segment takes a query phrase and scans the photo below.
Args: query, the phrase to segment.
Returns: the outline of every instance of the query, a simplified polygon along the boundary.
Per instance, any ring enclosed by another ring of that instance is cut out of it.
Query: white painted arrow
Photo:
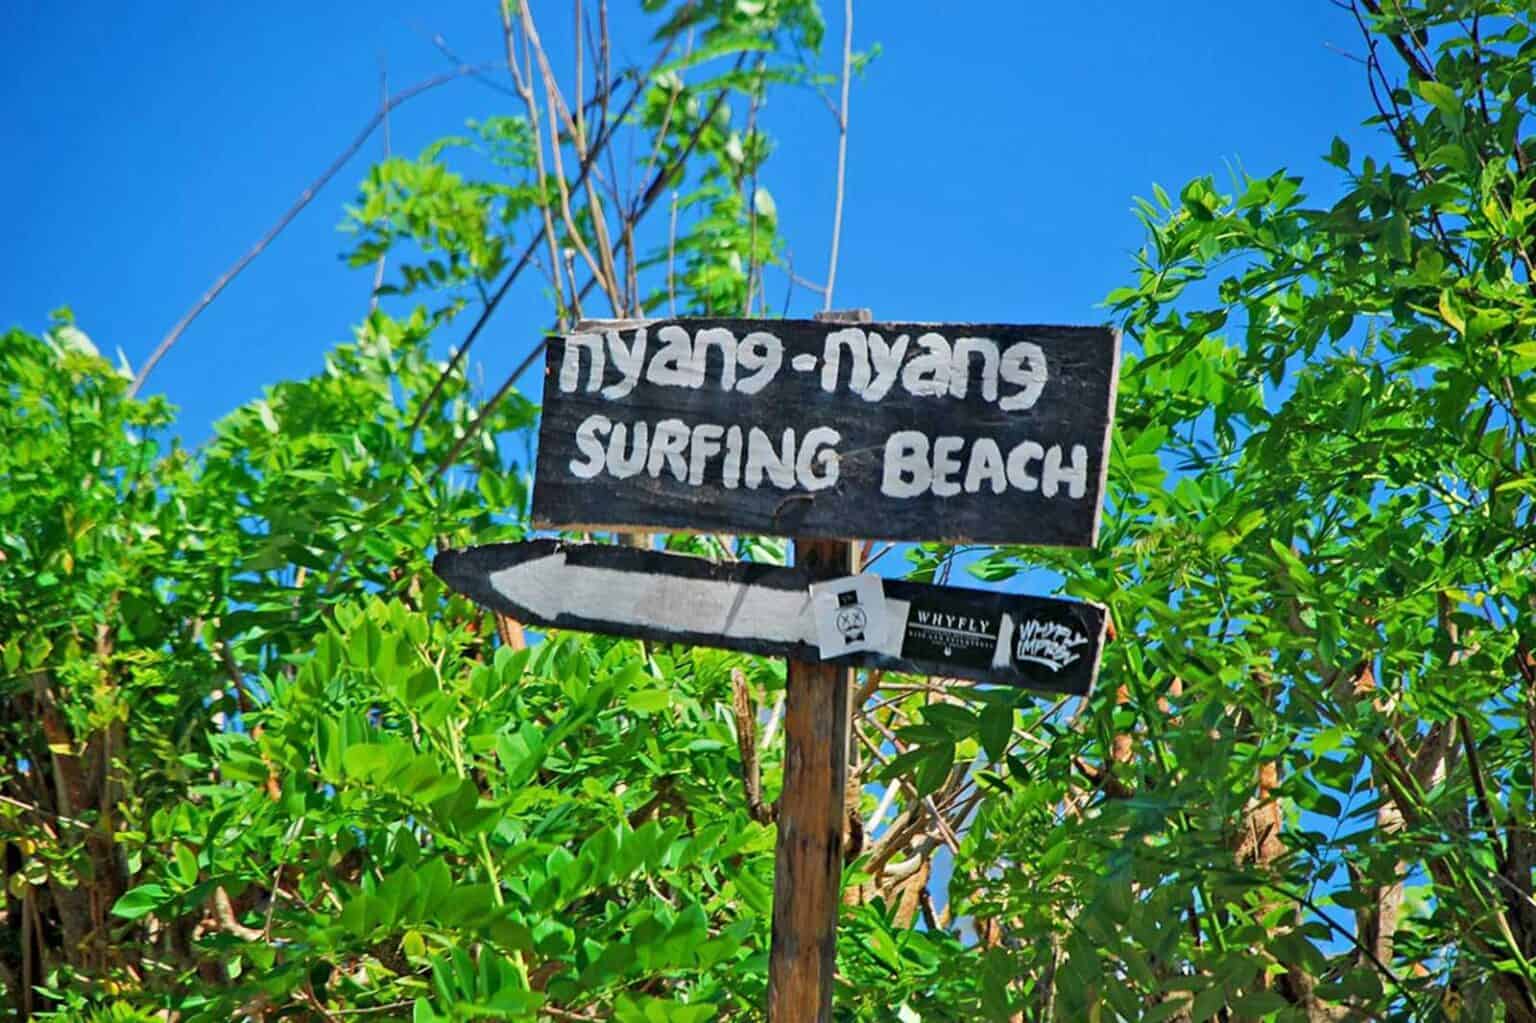
[[[633,571],[571,564],[564,548],[489,573],[490,585],[509,601],[530,610],[535,617],[552,621],[564,613],[575,613],[583,617],[674,633],[711,633],[723,638],[785,643],[814,643],[815,635],[809,592],[755,586],[742,582],[637,573]]]
[[[433,568],[457,592],[526,623],[810,660],[823,656],[809,579],[802,569],[742,563],[719,564],[702,559],[620,547],[539,540],[441,552]],[[1105,620],[1103,609],[1087,603],[882,579],[885,629],[868,631],[869,645],[857,653],[841,654],[850,663],[921,674],[945,675],[1074,693],[1086,692],[1096,671]],[[882,616],[870,613],[869,624],[876,627]]]

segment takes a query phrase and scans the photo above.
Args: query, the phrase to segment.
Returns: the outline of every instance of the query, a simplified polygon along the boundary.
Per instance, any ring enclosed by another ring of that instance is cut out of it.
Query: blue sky
[[[1140,236],[1130,198],[1239,164],[1259,175],[1283,166],[1313,179],[1306,191],[1325,200],[1339,187],[1318,158],[1336,132],[1360,149],[1375,148],[1360,66],[1329,47],[1358,52],[1354,22],[1325,0],[1285,4],[1190,2],[966,5],[963,18],[930,3],[887,0],[858,5],[855,46],[884,48],[853,92],[847,200],[836,304],[868,306],[883,320],[1101,323],[1100,298],[1127,279]],[[68,304],[105,354],[121,348],[134,367],[219,273],[246,250],[357,132],[377,104],[380,66],[399,90],[447,67],[428,39],[439,32],[467,62],[495,62],[501,49],[496,1],[231,5],[170,1],[139,7],[18,0],[0,47],[0,185],[11,198],[10,243],[0,251],[0,323],[40,329],[51,309]],[[377,138],[187,333],[149,382],[183,409],[182,434],[195,443],[214,420],[278,379],[312,372],[366,311],[371,272],[347,269],[336,224],[381,143]],[[774,194],[799,273],[824,279],[833,199],[834,125],[820,100],[806,95],[774,102],[762,116],[780,143],[763,182]],[[509,96],[464,80],[410,102],[392,117],[394,150],[411,154],[470,118],[515,111]],[[546,327],[546,306],[531,286],[502,308],[475,352],[476,372],[492,388]],[[637,5],[614,0],[616,58],[646,52]],[[541,4],[551,51],[569,52],[569,4]],[[832,5],[829,39],[841,37],[841,4]],[[462,322],[438,340],[444,351],[468,325]]]

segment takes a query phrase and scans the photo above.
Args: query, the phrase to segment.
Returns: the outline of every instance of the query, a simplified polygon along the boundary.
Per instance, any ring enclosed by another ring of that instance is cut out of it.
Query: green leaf
[[[1288,546],[1271,537],[1270,547],[1280,562],[1291,584],[1301,593],[1310,593],[1313,589],[1313,579],[1305,563]]]
[[[174,849],[174,861],[177,878],[184,885],[189,887],[196,883],[198,875],[198,865],[196,855],[186,846],[178,842]]]
[[[1457,311],[1455,302],[1449,290],[1440,292],[1438,307],[1443,320],[1460,334],[1466,334],[1466,323],[1464,317]]]
[[[1348,168],[1350,157],[1350,147],[1341,138],[1335,137],[1332,142],[1328,159],[1330,163],[1343,169]]]
[[[899,973],[902,967],[901,957],[892,938],[883,930],[876,929],[869,932],[866,938],[867,945],[871,952],[891,968],[893,973]]]
[[[160,885],[151,883],[138,886],[127,891],[116,901],[111,910],[114,915],[127,920],[138,920],[163,905],[171,898],[170,893]]]
[[[975,735],[979,728],[979,722],[976,714],[968,709],[953,704],[933,703],[923,707],[923,715],[925,722],[935,725],[950,739],[959,740]]]
[[[945,782],[954,764],[955,749],[952,743],[926,749],[919,762],[914,783],[919,796],[927,796],[938,790]]]
[[[771,220],[776,219],[777,215],[776,205],[771,195],[766,188],[760,187],[754,192],[753,207],[757,215]]]
[[[1468,170],[1470,165],[1464,147],[1456,143],[1446,143],[1437,147],[1427,156],[1426,163],[1430,166],[1444,165],[1456,171],[1464,172]]]
[[[1259,990],[1244,994],[1232,1000],[1230,1007],[1238,1015],[1245,1018],[1254,1018],[1288,1009],[1291,1003],[1273,991]]]
[[[1214,1018],[1218,1010],[1224,1007],[1227,1001],[1225,990],[1219,985],[1214,985],[1196,993],[1191,1010],[1191,1019],[1205,1020]]]
[[[669,690],[659,688],[632,690],[626,695],[625,704],[631,710],[647,714],[659,713],[671,705],[671,695]]]
[[[1453,89],[1439,82],[1430,80],[1419,80],[1415,86],[1421,97],[1428,101],[1438,110],[1449,118],[1459,119],[1462,112],[1460,99]]]
[[[983,749],[992,763],[1001,763],[1012,735],[1014,720],[1014,712],[1011,706],[997,704],[987,706],[981,713],[979,725],[980,737]]]

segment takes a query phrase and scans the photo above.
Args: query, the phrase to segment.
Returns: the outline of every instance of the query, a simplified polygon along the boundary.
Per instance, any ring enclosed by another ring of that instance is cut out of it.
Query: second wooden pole
[[[785,746],[783,787],[779,802],[770,966],[769,1023],[830,1023],[836,955],[836,929],[843,861],[844,795],[848,767],[849,695],[853,672],[836,662],[788,662],[784,724]],[[807,568],[815,580],[853,574],[853,546],[843,541],[796,541],[796,563]]]
[[[769,1023],[831,1023],[836,959],[836,930],[843,862],[844,801],[848,767],[852,670],[832,662],[787,662],[784,727],[785,743],[783,786],[779,801],[769,985]],[[796,539],[795,559],[813,581],[850,575],[857,571],[855,546],[845,541]],[[869,309],[819,313],[815,318],[825,322],[860,323],[873,319]]]

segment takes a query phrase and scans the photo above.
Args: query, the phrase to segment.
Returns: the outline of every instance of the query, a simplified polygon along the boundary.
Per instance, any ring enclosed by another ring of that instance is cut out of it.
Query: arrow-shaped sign
[[[743,562],[720,564],[697,558],[622,547],[537,540],[444,551],[434,561],[434,571],[457,591],[483,605],[532,624],[726,649],[811,662],[823,657],[808,576],[803,570]],[[1104,608],[1089,603],[882,579],[884,607],[856,611],[859,587],[849,578],[839,617],[841,623],[885,622],[881,634],[865,637],[875,648],[843,656],[844,663],[908,673],[963,678],[1077,695],[1088,692],[1097,671],[1106,623]]]

